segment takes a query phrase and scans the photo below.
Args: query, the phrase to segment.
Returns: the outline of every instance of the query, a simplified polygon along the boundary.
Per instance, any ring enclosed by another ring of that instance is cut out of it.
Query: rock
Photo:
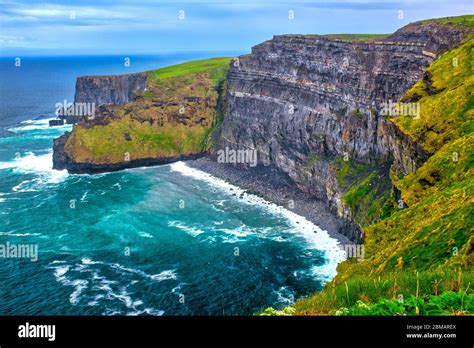
[[[64,125],[64,120],[60,119],[55,119],[53,120],[49,120],[49,126],[51,127],[55,126],[59,126]]]
[[[228,77],[227,111],[222,127],[218,148],[257,149],[259,164],[265,166],[271,165],[287,175],[299,189],[327,203],[330,208],[340,216],[350,217],[351,213],[341,202],[342,191],[332,167],[335,158],[346,155],[352,160],[363,163],[380,164],[393,161],[395,166],[407,173],[413,172],[428,156],[421,147],[380,114],[379,110],[382,103],[390,101],[396,102],[412,85],[424,76],[425,70],[438,55],[455,46],[472,31],[449,25],[415,23],[399,30],[391,36],[378,41],[350,41],[319,36],[291,35],[280,35],[253,47],[251,54],[239,57],[239,65],[231,65]],[[359,229],[350,224],[342,228],[343,232],[350,234]],[[312,154],[317,160],[310,161]]]
[[[144,73],[138,73],[122,75],[85,76],[79,77],[76,82],[75,102],[80,103],[84,102],[89,103],[95,103],[97,108],[97,106],[106,104],[121,105],[134,100],[135,98],[135,92],[143,90],[147,87],[147,73],[143,72]]]

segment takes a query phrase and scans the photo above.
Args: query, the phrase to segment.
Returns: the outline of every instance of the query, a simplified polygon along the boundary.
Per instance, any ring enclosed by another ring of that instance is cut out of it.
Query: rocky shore
[[[361,243],[361,232],[359,227],[351,221],[338,217],[329,209],[325,203],[299,190],[293,183],[290,178],[272,166],[243,167],[235,165],[218,163],[214,158],[209,156],[185,162],[190,167],[201,170],[216,177],[224,180],[245,190],[249,193],[257,195],[269,201],[286,208],[299,215],[303,216],[318,226],[322,229],[327,231],[331,237],[336,239],[342,244],[346,244]]]

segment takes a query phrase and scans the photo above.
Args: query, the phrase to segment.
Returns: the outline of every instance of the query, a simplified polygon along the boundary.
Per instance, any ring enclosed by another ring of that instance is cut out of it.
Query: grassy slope
[[[387,164],[383,164],[375,163],[371,165],[357,162],[350,159],[345,161],[339,156],[332,164],[332,168],[343,191],[342,200],[343,205],[349,208],[352,214],[352,218],[362,226],[366,226],[372,223],[388,216],[393,209],[394,199],[390,191],[390,179],[387,174]]]
[[[151,74],[152,78],[157,80],[170,78],[185,75],[198,73],[203,72],[210,72],[210,78],[217,82],[225,77],[225,73],[230,62],[230,58],[222,57],[224,58],[214,58],[202,60],[193,61],[175,65],[155,70]]]
[[[393,209],[377,223],[365,226],[365,259],[361,261],[353,259],[339,264],[337,277],[325,287],[323,292],[299,301],[292,307],[278,313],[269,308],[262,314],[337,315],[451,314],[472,313],[472,289],[474,285],[474,183],[473,169],[474,156],[473,107],[473,37],[460,47],[439,57],[428,70],[432,76],[432,85],[439,91],[433,95],[428,94],[426,83],[420,81],[402,98],[409,101],[415,93],[421,96],[421,114],[419,119],[404,117],[393,120],[402,130],[417,140],[432,156],[413,174],[403,177],[392,172],[392,178],[409,208]],[[367,185],[371,180],[370,171],[360,170],[359,184],[348,190],[344,198],[348,204],[354,205],[369,192]],[[353,169],[340,166],[338,174],[343,180]],[[458,57],[458,67],[451,65],[454,57]],[[405,302],[397,301],[401,295]]]
[[[472,133],[473,129],[474,109],[474,96],[472,92],[474,88],[474,37],[471,37],[465,44],[444,54],[431,66],[427,70],[428,74],[434,77],[431,84],[439,93],[430,96],[427,90],[428,86],[427,82],[422,79],[411,88],[402,99],[402,101],[416,100],[421,97],[420,102],[421,113],[419,118],[414,119],[408,116],[395,118],[391,120],[407,134],[421,144],[425,150],[432,154],[439,150],[443,145],[462,136]]]
[[[116,163],[124,161],[127,157],[131,159],[166,157],[198,153],[205,150],[210,132],[216,125],[216,109],[230,60],[229,58],[215,58],[180,64],[149,72],[148,86],[146,91],[137,93],[137,100],[113,109],[111,120],[105,125],[96,125],[90,128],[76,125],[65,146],[66,151],[78,163]]]
[[[453,24],[462,26],[467,27],[474,27],[474,15],[465,15],[461,16],[447,17],[441,18],[431,19],[421,22],[432,22],[434,21],[439,22],[445,24]]]

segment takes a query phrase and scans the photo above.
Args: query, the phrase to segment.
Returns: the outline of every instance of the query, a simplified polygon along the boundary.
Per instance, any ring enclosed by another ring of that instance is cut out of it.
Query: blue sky
[[[325,0],[276,1],[262,0],[186,0],[139,0],[29,1],[0,1],[0,55],[38,54],[132,54],[180,51],[218,51],[249,52],[251,46],[271,38],[274,34],[295,33],[389,33],[412,21],[429,18],[474,13],[474,0]],[[293,11],[295,17],[290,20],[289,11]],[[402,10],[403,18],[399,17]]]

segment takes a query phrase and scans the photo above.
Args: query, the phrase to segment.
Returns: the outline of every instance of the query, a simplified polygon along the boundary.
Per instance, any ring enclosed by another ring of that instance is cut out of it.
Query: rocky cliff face
[[[468,36],[474,34],[474,28],[471,28],[452,23],[441,23],[437,21],[428,20],[419,22],[412,23],[400,29],[393,34],[390,39],[397,42],[414,42],[424,45],[425,52],[430,52],[437,55],[449,50]]]
[[[341,201],[343,192],[333,165],[338,158],[376,165],[391,161],[405,172],[412,172],[420,161],[427,159],[423,149],[402,133],[380,113],[382,103],[398,100],[410,86],[422,77],[424,71],[437,55],[454,46],[469,34],[458,27],[436,24],[413,24],[380,41],[349,41],[318,36],[283,35],[253,47],[250,55],[239,57],[231,66],[228,77],[228,109],[222,128],[219,149],[227,147],[235,149],[257,149],[259,162],[263,165],[274,165],[289,176],[299,188],[327,202],[330,207],[341,216],[351,218],[351,213]]]
[[[140,73],[121,75],[116,75],[112,76],[108,75],[98,76],[83,76],[78,78],[76,82],[75,102],[78,103],[82,102],[95,103],[97,106],[107,104],[121,105],[133,101],[135,96],[135,92],[146,89],[147,83],[147,73]]]
[[[253,47],[251,54],[239,57],[232,63],[227,78],[227,86],[225,117],[213,151],[228,149],[243,150],[248,149],[257,150],[259,165],[275,168],[288,176],[299,189],[325,202],[337,214],[347,220],[350,227],[341,232],[358,242],[362,237],[362,230],[350,223],[354,218],[354,201],[349,205],[344,203],[344,194],[364,179],[366,186],[373,186],[373,182],[383,182],[375,190],[378,194],[390,187],[388,169],[392,163],[397,171],[412,173],[429,155],[380,112],[384,103],[397,102],[415,82],[423,78],[430,82],[425,70],[439,55],[455,46],[469,35],[474,34],[474,29],[432,21],[426,21],[408,25],[387,38],[367,41],[352,41],[313,35],[282,35]],[[148,122],[154,127],[163,126],[163,120],[179,111],[176,107],[186,100],[168,102],[176,96],[169,96],[164,102],[156,97],[170,89],[164,84],[158,93],[146,89],[150,79],[147,73],[117,76],[88,76],[77,79],[75,101],[119,105],[124,104],[121,116],[101,117],[94,121],[94,125],[107,125],[110,119],[122,120],[128,116],[131,121]],[[89,162],[99,163],[97,171],[121,169],[125,166],[119,160],[101,159],[94,154],[94,148],[88,149],[75,159],[70,156],[81,146],[73,146],[67,135],[55,140],[55,168],[65,168],[77,172],[91,172]],[[351,178],[348,183],[341,182],[343,162],[370,166],[370,172],[362,170],[363,177]],[[110,134],[109,139],[126,139],[119,144],[107,144],[113,151],[126,149],[130,141],[142,139],[126,134]],[[137,165],[156,164],[153,156],[143,156],[137,156]],[[79,157],[87,159],[86,167],[80,167]],[[81,144],[85,133],[77,137],[75,144]],[[137,108],[126,107],[130,102],[139,104]],[[134,102],[137,92],[143,102]],[[95,137],[99,140],[103,137],[101,133]],[[174,152],[170,160],[178,158]],[[212,103],[211,109],[220,103]],[[203,104],[196,99],[196,105]],[[82,130],[88,129],[87,123]]]

